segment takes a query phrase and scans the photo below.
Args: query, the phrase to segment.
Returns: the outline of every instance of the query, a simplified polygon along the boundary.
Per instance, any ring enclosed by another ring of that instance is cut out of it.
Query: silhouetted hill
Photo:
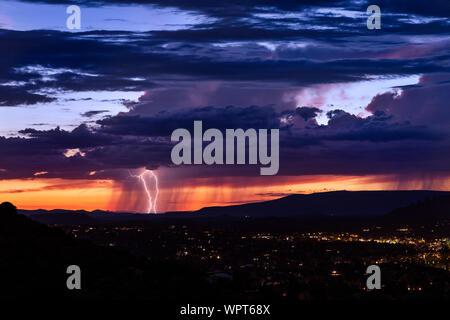
[[[96,210],[91,212],[82,210],[75,210],[77,211],[59,209],[49,210],[19,210],[19,213],[35,221],[46,224],[53,225],[90,225],[101,224],[124,223],[142,222],[151,221],[169,218],[188,218],[194,215],[190,212],[170,212],[163,214],[143,214],[137,213],[115,212]]]
[[[41,213],[34,213],[26,215],[33,220],[45,224],[50,224],[73,225],[83,225],[96,224],[97,220],[93,217],[92,217],[90,213],[84,212],[80,213],[76,212],[53,212],[49,213],[45,211]]]
[[[450,192],[430,191],[336,191],[331,192],[308,194],[296,194],[275,200],[263,202],[223,207],[209,207],[201,209],[197,213],[210,216],[218,216],[222,215],[233,216],[268,217],[286,217],[307,218],[360,216],[364,217],[373,216],[378,216],[386,214],[395,209],[428,198],[445,194],[450,194]]]
[[[431,220],[450,219],[450,195],[442,195],[432,198],[427,198],[423,200],[409,205],[404,207],[398,208],[394,210],[386,216],[386,219],[391,220],[407,221],[416,220]]]
[[[220,207],[207,207],[194,212],[173,212],[155,215],[117,212],[110,212],[98,210],[91,212],[80,210],[76,211],[66,210],[19,210],[22,214],[38,222],[48,224],[73,225],[86,225],[135,222],[149,222],[162,219],[235,217],[272,218],[289,218],[315,220],[326,218],[332,218],[337,219],[355,217],[364,218],[382,216],[396,209],[425,199],[447,194],[450,196],[450,192],[436,191],[422,191],[341,191],[307,194],[295,194],[274,200],[262,202]]]
[[[196,271],[172,263],[154,262],[150,265],[145,258],[138,258],[130,254],[111,248],[96,246],[89,242],[76,239],[59,229],[49,227],[31,220],[25,216],[17,214],[15,207],[9,203],[2,203],[0,207],[0,273],[2,277],[0,288],[0,298],[22,298],[45,299],[66,297],[75,298],[137,298],[161,299],[194,298],[202,294],[203,279],[201,274]],[[77,265],[81,267],[82,281],[82,290],[68,290],[66,286],[67,275],[66,270],[69,265]]]

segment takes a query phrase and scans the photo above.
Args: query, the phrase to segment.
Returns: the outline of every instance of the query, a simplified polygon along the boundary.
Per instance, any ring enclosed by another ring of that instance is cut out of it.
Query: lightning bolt
[[[155,173],[151,170],[145,170],[145,171],[138,175],[134,175],[129,171],[130,178],[131,177],[136,178],[140,180],[143,184],[148,199],[148,203],[147,212],[148,214],[157,213],[157,201],[159,193],[158,178]],[[150,189],[145,178],[145,177],[149,175],[150,175],[150,178],[153,178],[155,182],[155,186],[156,192],[155,196],[153,199],[151,194]]]

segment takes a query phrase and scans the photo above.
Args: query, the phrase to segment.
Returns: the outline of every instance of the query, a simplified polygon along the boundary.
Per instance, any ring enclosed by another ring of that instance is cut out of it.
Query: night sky
[[[208,205],[223,205],[270,199],[288,194],[340,190],[420,189],[450,190],[450,4],[449,0],[351,1],[274,0],[184,1],[179,0],[117,1],[57,1],[1,1],[0,9],[0,201],[11,201],[21,208],[53,208],[145,211],[146,201],[142,184],[131,176],[146,169],[155,170],[160,184],[158,211],[197,209]],[[277,176],[259,177],[259,166],[173,166],[170,157],[172,131],[177,128],[192,128],[194,120],[202,120],[204,128],[253,128],[280,129],[280,169]],[[74,3],[81,7],[81,30],[68,30],[66,7]],[[368,30],[366,9],[371,3],[381,7],[381,29]]]

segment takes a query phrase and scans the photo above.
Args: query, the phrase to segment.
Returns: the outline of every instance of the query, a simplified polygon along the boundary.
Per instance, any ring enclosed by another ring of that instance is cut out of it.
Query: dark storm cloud
[[[357,10],[365,9],[373,2],[369,1],[347,1],[325,0],[254,0],[250,1],[234,0],[230,0],[225,3],[218,1],[190,0],[86,0],[29,0],[29,2],[37,2],[51,4],[76,4],[84,6],[101,6],[115,4],[119,5],[136,4],[146,4],[155,5],[161,7],[170,7],[188,11],[198,12],[209,16],[218,18],[235,17],[246,17],[252,13],[285,12],[294,12],[317,7],[342,8]],[[395,1],[381,0],[375,3],[387,12],[391,12],[429,16],[435,16],[446,17],[450,16],[450,7],[447,0],[431,0],[427,1],[415,0],[399,0]]]
[[[147,116],[121,114],[98,121],[99,128],[92,128],[82,125],[69,132],[58,128],[50,130],[25,129],[20,132],[28,138],[0,138],[0,146],[3,156],[0,163],[2,177],[29,177],[40,171],[49,171],[48,175],[67,178],[88,177],[89,172],[99,170],[106,177],[111,175],[108,170],[143,166],[154,167],[170,164],[169,154],[172,144],[167,140],[172,131],[178,127],[191,129],[194,120],[203,120],[204,127],[227,128],[283,128],[280,140],[282,165],[280,174],[316,173],[355,174],[400,170],[404,171],[413,170],[417,166],[431,171],[442,170],[447,162],[446,152],[439,152],[448,145],[448,126],[434,126],[438,118],[446,124],[450,118],[446,107],[448,79],[446,73],[423,77],[420,82],[420,88],[408,89],[400,95],[386,94],[387,99],[383,100],[376,96],[367,108],[374,114],[366,118],[361,118],[338,109],[328,112],[329,125],[320,125],[310,121],[308,127],[297,126],[297,121],[312,120],[319,112],[318,108],[302,107],[292,110],[276,111],[273,106],[227,107],[202,107],[160,112]],[[63,155],[66,149],[78,148],[86,155],[67,158]],[[289,115],[300,116],[283,123],[279,120]],[[417,117],[411,123],[411,114]]]
[[[32,177],[36,172],[47,171],[46,177],[75,178],[122,178],[115,170],[141,167],[156,168],[160,166],[171,166],[170,151],[173,144],[169,139],[172,130],[181,127],[192,131],[193,120],[203,120],[204,128],[213,127],[221,129],[230,128],[280,128],[280,157],[281,161],[280,174],[350,174],[389,173],[398,170],[404,172],[413,171],[419,168],[432,172],[447,170],[448,152],[439,150],[448,146],[448,130],[422,125],[415,125],[379,110],[367,118],[360,118],[338,109],[328,113],[330,120],[328,125],[319,125],[311,121],[307,127],[298,126],[297,121],[306,121],[302,116],[294,117],[285,122],[279,120],[287,115],[306,114],[309,122],[311,113],[317,114],[317,110],[301,108],[278,112],[271,106],[261,106],[239,107],[207,107],[156,113],[145,117],[139,116],[119,115],[98,121],[99,127],[89,127],[82,125],[70,132],[60,129],[46,130],[26,129],[20,132],[28,138],[0,138],[0,148],[4,155],[0,160],[0,168],[5,169],[0,174],[2,178],[17,178]],[[231,174],[229,168],[222,170],[218,167],[217,170],[204,172],[218,176]],[[65,150],[80,148],[81,153],[68,158],[64,156]],[[244,175],[253,173],[238,170],[232,174]],[[93,171],[100,172],[92,176],[88,175]]]
[[[423,16],[433,16],[447,18],[450,16],[450,3],[446,0],[437,0],[423,1],[417,0],[413,1],[409,0],[399,0],[393,1],[385,0],[381,0],[376,3],[382,8],[387,8],[391,12],[420,15]]]
[[[229,81],[282,82],[287,86],[306,86],[314,84],[359,81],[371,76],[404,75],[448,71],[450,67],[448,52],[450,45],[444,38],[438,38],[431,42],[415,41],[413,46],[402,36],[423,35],[443,36],[449,33],[448,22],[443,19],[424,19],[420,17],[397,14],[403,5],[395,5],[392,10],[395,14],[383,14],[383,28],[375,34],[365,27],[365,12],[366,2],[326,1],[283,1],[261,0],[249,2],[231,1],[226,4],[212,1],[157,1],[72,1],[81,5],[102,6],[106,4],[151,4],[196,12],[216,18],[203,23],[176,30],[165,30],[144,32],[92,31],[75,33],[41,30],[23,32],[6,30],[0,30],[0,84],[10,81],[23,82],[20,86],[12,85],[7,88],[10,99],[4,99],[1,105],[14,105],[21,101],[25,103],[47,102],[54,98],[38,92],[43,89],[83,91],[91,90],[120,90],[143,91],[163,85],[170,87],[175,81]],[[413,3],[403,8],[406,13],[415,11],[423,6]],[[52,71],[51,77],[38,68],[25,70],[31,66],[39,66]],[[40,1],[44,3],[70,4],[65,1]],[[274,48],[266,47],[257,41],[268,41]],[[23,91],[23,98],[19,98],[17,92]],[[390,5],[382,4],[389,13]],[[347,15],[335,10],[348,10]],[[438,10],[425,10],[431,14]],[[237,42],[229,47],[229,42]]]
[[[90,90],[95,91],[100,91],[104,90],[111,91],[121,90],[130,91],[138,91],[151,88],[155,86],[153,82],[144,80],[135,80],[124,77],[120,74],[114,75],[115,74],[105,75],[89,75],[79,74],[72,72],[66,72],[54,76],[54,81],[50,82],[35,81],[33,85],[36,86],[51,88],[63,90],[78,91]]]
[[[373,37],[374,31],[366,29],[367,7],[373,3],[369,0],[364,1],[302,0],[298,1],[284,0],[264,0],[246,1],[234,0],[225,2],[213,1],[193,0],[189,1],[179,0],[174,1],[158,0],[129,1],[125,0],[101,1],[76,0],[72,1],[42,0],[41,3],[60,4],[99,7],[107,5],[148,5],[152,7],[175,9],[203,17],[210,17],[206,22],[196,24],[184,29],[173,31],[159,31],[152,33],[155,38],[165,41],[180,41],[203,42],[269,40],[273,41],[305,39],[340,42],[344,37],[366,36]],[[447,17],[450,16],[450,7],[446,0],[432,0],[425,2],[418,0],[412,1],[401,0],[376,2],[382,9],[382,29],[376,31],[377,36],[384,35],[445,35],[450,33]]]
[[[80,91],[95,90],[140,90],[153,87],[153,83],[139,79],[133,79],[133,69],[137,70],[136,65],[128,72],[123,69],[113,67],[120,65],[119,60],[129,60],[128,64],[131,65],[131,58],[136,50],[131,46],[122,46],[106,43],[100,40],[84,39],[76,35],[68,33],[44,30],[23,32],[0,30],[0,56],[2,63],[0,70],[0,81],[5,83],[12,81],[21,82],[20,86],[11,85],[7,88],[1,87],[4,91],[8,90],[10,95],[20,92],[25,96],[31,90],[54,89]],[[50,75],[46,74],[50,71]]]
[[[33,1],[29,0],[28,2],[37,2],[49,4],[76,4],[82,6],[87,6],[122,5],[131,5],[136,4],[153,5],[161,7],[167,7],[196,12],[215,17],[240,17],[247,16],[253,12],[268,12],[269,9],[283,11],[296,11],[311,7],[324,6],[324,5],[332,7],[345,5],[346,1],[326,0],[260,0],[248,1],[230,0],[225,3],[217,1],[193,0],[93,0],[41,0]]]
[[[62,178],[77,179],[82,178],[91,179],[120,177],[122,173],[117,173],[117,168],[131,168],[144,166],[155,167],[169,163],[170,145],[167,139],[153,140],[134,137],[129,139],[116,135],[107,135],[90,128],[83,124],[71,131],[59,129],[45,130],[25,129],[20,132],[27,138],[14,137],[10,138],[0,137],[0,149],[2,153],[0,160],[0,179],[27,178],[33,177],[36,172],[48,172],[44,177],[51,178]],[[65,156],[67,149],[81,149],[70,156]],[[99,171],[95,176],[89,175],[94,171]]]
[[[92,117],[100,114],[109,112],[109,110],[90,110],[92,111],[88,111],[81,114],[84,117],[90,118]]]
[[[311,146],[289,152],[281,151],[280,156],[280,168],[279,175],[310,175],[321,174],[354,175],[387,174],[407,175],[412,179],[417,177],[422,178],[427,176],[445,176],[449,174],[447,162],[450,157],[450,143],[430,143],[430,141],[419,141],[411,140],[393,142],[386,144],[369,144],[365,142],[331,141],[320,146]]]
[[[448,82],[450,74],[423,75],[418,86],[407,89],[400,93],[390,92],[376,96],[366,108],[374,114],[366,118],[360,118],[338,109],[328,112],[329,121],[327,125],[310,130],[303,130],[303,135],[307,135],[306,144],[294,135],[287,140],[290,149],[283,151],[279,158],[283,160],[279,174],[351,174],[355,175],[374,174],[403,174],[421,178],[425,175],[449,175],[448,162],[450,158],[450,110],[448,106],[450,87]]]
[[[59,148],[59,149],[86,148],[99,146],[117,143],[118,137],[113,138],[110,136],[93,133],[84,123],[70,132],[62,130],[58,127],[55,129],[47,130],[25,129],[18,132],[32,138],[38,139],[30,141],[37,141],[42,145],[46,145],[54,149]],[[27,140],[21,140],[26,143]]]
[[[133,33],[109,32],[70,33],[51,31],[41,31],[19,32],[2,30],[0,34],[0,57],[3,63],[0,69],[0,81],[21,81],[26,83],[19,86],[8,86],[9,95],[16,97],[18,90],[23,90],[24,97],[28,94],[28,102],[52,99],[52,97],[35,96],[29,92],[45,89],[82,91],[95,90],[129,90],[140,91],[161,85],[161,81],[214,80],[228,81],[283,82],[292,86],[339,82],[348,82],[366,79],[368,75],[405,75],[435,72],[446,72],[450,69],[449,57],[442,54],[449,45],[441,45],[432,56],[398,57],[392,52],[392,58],[384,51],[367,52],[360,57],[349,56],[346,49],[327,46],[317,46],[308,49],[304,58],[301,50],[297,52],[297,58],[284,54],[281,48],[280,57],[270,58],[278,53],[259,47],[259,51],[255,51],[255,56],[249,55],[248,47],[244,44],[240,51],[248,54],[236,56],[232,49],[209,46],[198,53],[196,45],[191,49],[182,47],[175,51],[163,47],[153,37],[152,32],[137,36]],[[102,41],[114,34],[115,41]],[[386,53],[386,58],[375,58]],[[123,43],[123,37],[131,41]],[[51,71],[52,75],[45,75],[46,71]],[[323,56],[321,61],[314,58]]]
[[[45,177],[82,177],[83,173],[97,166],[78,155],[70,158],[65,157],[64,153],[66,149],[80,145],[86,145],[90,143],[70,136],[69,132],[59,130],[47,131],[40,131],[24,130],[35,136],[40,136],[27,139],[18,137],[10,138],[0,137],[0,149],[2,152],[2,157],[0,157],[0,166],[5,170],[0,173],[0,179],[27,178],[32,178],[36,172],[51,172]]]
[[[326,138],[327,140],[348,141],[361,141],[382,142],[408,140],[424,140],[435,141],[444,139],[448,134],[432,130],[425,126],[415,126],[408,122],[394,122],[392,116],[387,116],[384,112],[380,111],[375,112],[373,116],[362,118],[352,115],[342,110],[335,110],[328,113],[330,120],[327,126],[330,131],[338,130]]]
[[[41,94],[31,93],[19,88],[12,86],[0,86],[0,106],[5,106],[28,105],[39,103],[46,103],[54,101],[56,99]]]
[[[400,93],[396,92],[388,92],[375,96],[366,108],[370,112],[382,111],[393,115],[400,119],[414,123],[423,124],[440,128],[446,128],[450,127],[450,110],[448,107],[448,101],[450,101],[450,73],[434,74],[422,76],[417,86],[409,88]]]
[[[120,115],[103,119],[96,122],[101,125],[100,132],[118,135],[150,136],[170,136],[173,130],[180,128],[192,128],[194,120],[202,120],[204,129],[211,128],[223,129],[230,128],[280,128],[279,116],[275,111],[272,106],[260,106],[238,107],[233,106],[223,107],[211,107],[194,108],[174,111],[175,112],[164,111],[160,112],[153,116],[145,117],[138,115]]]
[[[95,131],[103,134],[125,136],[144,136],[148,137],[169,136],[176,128],[186,128],[192,131],[194,121],[201,119],[204,131],[208,128],[216,128],[223,130],[230,128],[275,128],[285,130],[286,134],[292,136],[303,144],[302,136],[307,136],[311,143],[318,144],[326,140],[337,140],[344,141],[348,140],[369,141],[393,141],[409,139],[426,140],[438,140],[444,137],[425,126],[415,126],[407,122],[399,122],[391,116],[387,115],[382,111],[378,111],[373,115],[365,118],[361,118],[339,109],[327,112],[330,119],[327,125],[312,124],[307,128],[295,127],[296,119],[291,119],[285,122],[279,120],[289,115],[297,115],[306,121],[316,117],[320,110],[316,108],[300,107],[293,110],[275,111],[274,106],[257,106],[241,107],[229,106],[227,107],[213,107],[193,108],[168,112],[160,112],[152,116],[128,115],[120,115],[103,119],[96,122],[102,126]]]
[[[301,117],[306,121],[312,118],[315,118],[318,114],[322,112],[320,109],[313,107],[298,107],[295,112],[295,113]]]

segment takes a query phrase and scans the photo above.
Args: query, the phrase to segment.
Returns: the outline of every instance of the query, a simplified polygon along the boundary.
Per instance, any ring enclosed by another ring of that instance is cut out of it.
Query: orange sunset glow
[[[264,183],[264,178],[260,177],[245,178],[245,184],[230,178],[221,178],[219,184],[216,178],[199,178],[177,183],[173,186],[166,182],[161,185],[158,201],[158,212],[196,210],[209,206],[221,206],[268,200],[277,198],[295,193],[309,193],[340,190],[406,190],[423,189],[446,190],[450,189],[450,179],[437,179],[427,185],[421,180],[406,180],[402,182],[391,176],[321,176],[296,176],[277,177]],[[68,209],[77,210],[82,209],[91,211],[97,209],[103,210],[145,212],[146,198],[142,185],[137,182],[134,190],[128,190],[120,183],[109,180],[79,180],[49,179],[35,178],[36,179],[0,181],[0,200],[15,202],[20,209]]]

